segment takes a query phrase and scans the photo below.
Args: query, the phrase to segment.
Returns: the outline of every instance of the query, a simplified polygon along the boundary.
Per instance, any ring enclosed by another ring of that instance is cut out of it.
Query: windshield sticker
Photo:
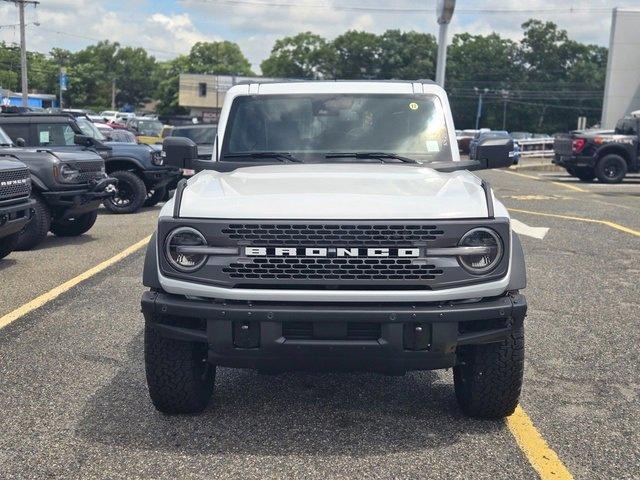
[[[426,144],[427,151],[431,153],[436,152],[440,152],[440,147],[438,141],[434,140],[428,140],[427,139]]]
[[[43,131],[39,132],[39,142],[42,144],[46,143],[50,143],[50,135],[49,131]]]
[[[409,108],[412,110],[416,110],[420,107],[419,106],[416,102],[412,102],[409,104]]]

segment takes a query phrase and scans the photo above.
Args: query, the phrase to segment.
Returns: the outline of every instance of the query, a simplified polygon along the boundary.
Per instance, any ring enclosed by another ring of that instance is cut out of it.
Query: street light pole
[[[474,91],[478,94],[478,100],[476,120],[475,129],[477,130],[479,129],[479,125],[482,114],[483,100],[483,95],[487,94],[490,90],[488,88],[484,88],[482,91],[476,87],[474,87]]]
[[[22,105],[26,107],[28,104],[28,87],[27,64],[26,35],[25,28],[26,30],[25,15],[25,5],[30,4],[37,6],[40,1],[28,0],[4,0],[6,1],[10,1],[18,6],[19,10],[20,33],[21,51],[21,78],[22,100]]]
[[[436,83],[444,88],[445,80],[446,61],[447,49],[447,35],[448,25],[450,22],[454,11],[456,0],[438,0],[437,10],[439,29],[437,60],[436,73]]]

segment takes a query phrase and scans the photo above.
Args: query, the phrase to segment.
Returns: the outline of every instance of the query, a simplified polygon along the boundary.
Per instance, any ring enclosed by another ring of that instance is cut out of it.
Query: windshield
[[[150,120],[148,121],[139,121],[137,125],[137,131],[140,135],[149,136],[160,136],[162,129],[163,125],[160,121]]]
[[[218,127],[210,126],[212,127],[177,128],[172,131],[171,136],[178,137],[183,137],[191,139],[195,143],[199,145],[213,145]]]
[[[83,134],[93,138],[100,141],[104,141],[105,137],[95,125],[94,123],[90,121],[83,117],[77,117],[76,121],[81,130]]]
[[[1,127],[0,128],[0,145],[12,145],[13,143],[11,139]]]
[[[405,156],[423,161],[448,161],[452,159],[443,109],[439,99],[433,95],[369,94],[316,94],[312,95],[288,95],[244,96],[236,98],[232,106],[225,134],[223,155],[258,152],[288,152],[295,155],[324,158],[325,154],[335,152],[380,152]]]

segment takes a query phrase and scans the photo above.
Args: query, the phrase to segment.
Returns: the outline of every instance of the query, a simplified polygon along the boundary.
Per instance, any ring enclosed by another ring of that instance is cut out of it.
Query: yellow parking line
[[[580,217],[571,216],[541,212],[509,208],[508,209],[509,211],[514,212],[542,216],[566,219],[568,220],[572,220],[605,225],[611,228],[640,237],[640,231],[606,220],[602,220]]]
[[[152,236],[148,236],[114,256],[69,280],[47,292],[35,298],[27,303],[3,316],[0,319],[0,330],[16,320],[51,301],[80,283],[86,280],[146,246]]]
[[[569,189],[580,192],[586,193],[590,193],[590,191],[581,188],[570,184],[562,183],[564,182],[549,181],[549,183],[563,187]],[[548,181],[540,177],[511,171],[507,170],[499,170],[501,172],[522,177],[539,181],[546,182]]]
[[[519,405],[515,411],[506,421],[509,429],[532,466],[536,471],[542,480],[554,479],[557,480],[571,480],[573,477],[555,452],[549,446],[535,427],[526,413]]]

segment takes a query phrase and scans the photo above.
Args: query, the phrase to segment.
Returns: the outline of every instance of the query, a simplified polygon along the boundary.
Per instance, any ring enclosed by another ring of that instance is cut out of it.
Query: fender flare
[[[45,191],[49,191],[50,190],[42,180],[32,172],[31,173],[31,181],[33,186],[33,190],[37,192]]]
[[[158,276],[157,239],[157,232],[154,232],[147,246],[143,270],[143,285],[152,289],[162,290],[162,288]]]
[[[513,230],[511,233],[512,242],[511,243],[512,247],[509,284],[507,288],[508,291],[519,290],[523,289],[527,286],[526,273],[526,269],[524,253],[519,237]]]
[[[108,166],[110,163],[121,162],[131,163],[133,167],[142,170],[148,170],[148,167],[145,167],[143,163],[138,159],[134,157],[124,156],[119,156],[117,157],[108,157],[105,161],[105,166],[108,170]]]

